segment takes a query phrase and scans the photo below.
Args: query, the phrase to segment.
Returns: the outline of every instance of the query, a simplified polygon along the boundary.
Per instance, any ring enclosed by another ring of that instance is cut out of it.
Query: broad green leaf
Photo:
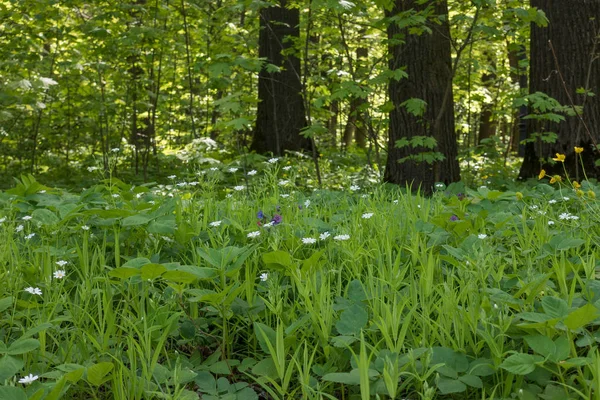
[[[23,389],[19,387],[7,386],[0,386],[0,399],[11,400],[28,400],[28,397],[26,393]]]
[[[451,379],[444,377],[440,377],[437,383],[437,387],[439,391],[443,394],[460,393],[466,391],[467,387],[464,383],[459,380],[455,379]]]
[[[13,304],[13,298],[14,297],[10,296],[8,297],[7,297],[0,299],[0,313],[6,310],[12,306]],[[1,378],[0,380],[1,382]]]
[[[556,350],[555,344],[549,337],[541,335],[529,335],[524,338],[527,344],[532,348],[534,352],[546,358],[551,358],[551,356],[555,354]]]
[[[151,263],[152,262],[148,259],[143,257],[139,257],[130,260],[123,264],[122,267],[136,268],[140,269],[143,265]]]
[[[483,383],[479,376],[473,375],[463,375],[458,378],[460,381],[472,387],[479,388],[479,389],[483,388]]]
[[[262,258],[264,263],[268,265],[271,264],[277,264],[286,267],[290,267],[292,264],[292,256],[287,252],[279,250],[263,254]]]
[[[567,317],[564,322],[567,327],[572,330],[576,330],[587,325],[599,317],[600,313],[598,309],[593,305],[588,303],[582,307],[570,313]]]
[[[323,376],[321,380],[332,382],[340,383],[348,385],[360,385],[360,374],[358,369],[355,369],[348,373],[341,372],[343,373],[329,373]]]
[[[166,272],[161,275],[164,280],[170,281],[175,283],[188,284],[196,281],[197,277],[193,274],[185,271],[172,270]]]
[[[269,346],[268,346],[266,341],[268,340],[273,348],[275,348],[276,340],[276,334],[274,330],[270,327],[266,325],[261,323],[255,322],[254,325],[255,335],[263,352],[270,354]]]
[[[25,363],[19,358],[15,358],[7,355],[0,359],[0,381],[2,382],[8,379],[13,377],[16,373],[22,369]]]
[[[545,313],[553,318],[561,318],[565,316],[569,313],[569,308],[567,303],[562,299],[551,296],[544,296],[541,302],[542,303],[542,307]]]
[[[360,334],[361,329],[365,328],[368,322],[368,314],[364,307],[357,304],[353,304],[341,313],[339,321],[334,325],[340,334],[345,336],[352,335],[356,335]]]
[[[36,209],[31,215],[35,221],[37,221],[46,226],[54,226],[60,222],[59,218],[51,211],[47,209]]]
[[[141,270],[141,278],[144,279],[153,280],[159,277],[166,271],[167,271],[166,267],[160,264],[151,263],[142,266],[140,272]]]
[[[461,373],[467,371],[469,367],[469,363],[466,355],[448,348],[444,347],[432,347],[432,356],[431,363],[435,365],[436,364],[443,364],[448,367],[457,372]]]
[[[151,216],[143,214],[137,214],[124,218],[121,222],[121,226],[124,227],[131,227],[140,226],[145,224],[149,222],[153,219]]]
[[[120,279],[127,279],[133,276],[141,275],[139,274],[141,273],[140,269],[124,267],[120,267],[112,270],[108,272],[108,276]]]
[[[252,372],[254,375],[270,377],[270,378],[275,379],[277,378],[277,370],[274,363],[272,358],[270,356],[262,360],[252,367]]]
[[[17,355],[26,353],[34,350],[40,347],[40,342],[35,339],[19,339],[12,343],[7,350],[5,354],[12,355]]]
[[[521,353],[517,353],[512,355],[503,361],[500,367],[506,370],[511,373],[518,375],[525,375],[530,373],[534,371],[537,363],[542,362],[544,359],[540,356]]]
[[[91,366],[87,368],[87,381],[93,385],[98,386],[102,385],[107,379],[107,375],[111,372],[114,367],[113,362],[101,362]]]

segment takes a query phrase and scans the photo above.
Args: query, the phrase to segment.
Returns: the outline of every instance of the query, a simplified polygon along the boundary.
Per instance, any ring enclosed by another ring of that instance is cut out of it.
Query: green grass
[[[599,311],[600,285],[597,280],[599,219],[596,185],[585,181],[579,197],[569,188],[538,183],[500,191],[486,188],[440,187],[431,198],[361,181],[359,190],[340,180],[335,190],[307,190],[302,168],[283,169],[282,161],[260,165],[259,172],[244,179],[243,171],[207,170],[186,179],[173,177],[167,185],[132,186],[110,177],[77,194],[46,187],[25,176],[16,187],[0,194],[0,278],[0,399],[313,399],[600,399]],[[18,382],[29,373],[39,377],[29,384]],[[281,223],[266,227],[276,213],[282,217]],[[52,277],[58,269],[66,272],[64,279]],[[42,295],[26,292],[28,287],[41,289]]]

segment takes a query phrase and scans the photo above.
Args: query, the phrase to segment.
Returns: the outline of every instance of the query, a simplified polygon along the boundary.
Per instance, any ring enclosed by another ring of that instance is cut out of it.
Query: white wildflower
[[[356,191],[360,190],[360,187],[357,185],[351,185],[350,188],[351,191]]]
[[[370,213],[366,213],[362,214],[361,218],[362,217],[364,219],[369,219],[375,214],[371,212]]]
[[[15,232],[18,233],[22,231],[23,231],[24,227],[23,225],[19,225],[15,228]]]
[[[252,176],[256,175],[257,173],[257,171],[256,170],[252,170],[248,172],[247,175]]]
[[[268,277],[268,273],[261,273],[259,277],[260,280],[264,282],[265,281],[267,281]]]
[[[60,260],[55,263],[56,264],[60,267],[63,267],[68,264],[68,262],[63,260]]]
[[[289,184],[289,180],[281,180],[277,183],[281,186],[287,186],[285,185]]]
[[[350,239],[350,235],[346,234],[340,234],[342,235],[338,235],[333,238],[334,240],[341,241],[349,240]]]
[[[293,167],[291,166],[286,166],[282,168],[283,170],[287,171],[291,169]]]
[[[63,279],[66,275],[66,274],[65,270],[58,270],[53,273],[53,277],[56,279]]]
[[[222,222],[221,220],[216,220],[218,221],[214,221],[209,224],[212,227],[216,227],[220,226]]]
[[[32,287],[28,287],[24,289],[27,292],[31,294],[38,295],[42,296],[42,293],[41,289]]]
[[[488,237],[487,234],[479,234],[478,237],[479,239],[483,240],[487,238]]]
[[[80,228],[85,231],[89,231],[90,229],[90,227],[86,225],[84,225]]]
[[[268,163],[274,164],[278,162],[278,158],[270,158],[268,161]]]
[[[35,381],[39,379],[39,376],[37,375],[30,374],[18,380],[20,381],[17,382],[24,384],[30,384]]]
[[[237,185],[239,186],[235,186],[234,189],[234,190],[239,191],[243,191],[245,188],[245,186],[241,185]]]
[[[35,235],[35,233],[31,233],[25,236],[26,241],[27,240],[28,240],[34,237]]]
[[[556,223],[554,221],[550,220],[548,221],[548,225],[553,225]]]
[[[327,231],[322,233],[319,236],[320,240],[325,240],[332,235]]]
[[[317,240],[315,238],[307,237],[302,239],[303,244],[313,244],[317,242]]]
[[[229,172],[234,173],[239,169],[236,167],[232,167],[228,169]]]
[[[26,216],[22,217],[22,220],[27,221],[32,219],[32,216]]]
[[[261,232],[259,231],[254,231],[247,234],[248,239],[249,238],[255,238],[259,236],[260,236]]]

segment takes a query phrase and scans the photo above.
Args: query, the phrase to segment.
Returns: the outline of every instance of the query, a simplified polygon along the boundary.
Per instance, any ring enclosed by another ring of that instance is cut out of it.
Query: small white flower
[[[436,183],[435,186],[437,188],[444,188],[444,184],[442,183]]]
[[[243,191],[245,188],[245,186],[241,185],[237,185],[239,186],[235,186],[234,189],[234,190],[239,191]]]
[[[360,187],[357,185],[351,185],[350,188],[351,191],[356,191],[360,190]]]
[[[89,231],[90,229],[90,227],[86,225],[84,225],[80,228],[85,231]]]
[[[326,240],[331,234],[327,231],[322,233],[321,233],[319,237],[321,241],[322,240]]]
[[[219,169],[216,167],[212,167],[208,170],[212,171],[216,171]]]
[[[268,161],[268,163],[274,164],[278,162],[278,158],[270,158]]]
[[[282,168],[283,170],[287,171],[291,169],[293,167],[291,166],[286,166]]]
[[[57,265],[61,267],[63,267],[68,264],[68,262],[63,260],[60,260],[56,262]]]
[[[41,190],[37,193],[41,194],[45,194],[46,192],[46,190]]]
[[[397,199],[395,200],[393,200],[394,205],[395,204],[398,204],[399,200]]]
[[[264,282],[265,281],[267,281],[268,277],[268,273],[261,273],[261,275],[259,277],[260,280]]]
[[[139,199],[145,194],[143,193],[138,193],[137,195],[136,193],[136,198]]]
[[[538,209],[538,206],[536,205],[533,205],[529,206],[530,211],[531,210],[535,210]]]
[[[248,239],[249,238],[255,238],[259,236],[260,236],[261,232],[259,231],[254,231],[247,234]]]
[[[239,169],[236,167],[232,167],[228,169],[229,172],[234,173]]]
[[[252,176],[256,175],[257,173],[257,171],[256,170],[252,170],[248,172],[247,175]]]
[[[372,213],[366,213],[362,214],[362,218],[365,219],[369,219],[375,214],[371,212]]]
[[[368,194],[363,194],[362,196],[361,194],[361,198],[368,198]]]
[[[281,186],[284,186],[288,184],[289,184],[289,180],[281,180],[277,183]]]
[[[53,273],[53,277],[56,279],[61,279],[65,277],[66,275],[66,274],[65,270],[58,270]]]
[[[24,384],[30,384],[35,381],[39,379],[39,376],[37,375],[30,374],[26,376],[18,380],[20,381],[17,382]]]
[[[0,217],[0,224],[5,222],[6,221],[6,217],[2,217],[1,219]]]
[[[174,240],[167,236],[161,236],[161,237],[164,241],[169,242],[169,243],[174,241]]]
[[[178,176],[174,175],[171,175],[166,178],[170,179],[174,179]]]
[[[479,234],[478,237],[479,239],[483,240],[487,238],[487,234]]]
[[[568,213],[562,213],[559,215],[559,219],[562,220],[568,219],[570,218],[570,214]]]
[[[578,220],[579,218],[578,216],[574,215],[570,215],[569,218],[571,220]]]
[[[317,242],[317,240],[315,238],[307,237],[302,239],[303,244],[313,244]]]
[[[32,287],[28,287],[23,290],[27,291],[29,293],[36,295],[42,295],[42,293],[41,289]]]
[[[554,221],[550,220],[548,221],[548,225],[553,225],[556,223]]]
[[[214,221],[209,224],[212,227],[217,227],[221,225],[222,221],[220,220],[216,221]]]
[[[22,217],[22,220],[27,221],[32,219],[32,216],[26,216]]]
[[[552,199],[548,201],[549,204],[553,204],[557,203],[557,200],[553,199]]]
[[[307,200],[305,200],[304,204],[305,208],[308,208],[310,206],[311,202],[308,198]]]
[[[287,194],[280,194],[280,197],[285,198],[287,198],[291,195]]]
[[[480,189],[487,189],[487,186],[483,185],[478,188]]]
[[[121,195],[117,194],[112,194],[113,199],[114,198],[117,198]]]
[[[234,196],[230,193],[226,195],[226,198],[230,198]]]
[[[16,233],[23,231],[24,227],[23,225],[19,225],[15,228],[15,232],[18,232]]]
[[[35,235],[35,233],[31,233],[25,236],[26,241],[27,240],[28,240],[34,237]]]
[[[268,228],[272,227],[273,225],[274,227],[274,222],[272,221],[269,222],[263,225],[263,227]]]
[[[113,148],[112,147],[111,152],[116,153],[120,151],[120,148]]]
[[[86,169],[90,172],[93,172],[99,169],[98,167],[92,166],[90,167],[89,167]]]
[[[334,240],[341,241],[349,240],[350,239],[350,235],[346,234],[341,234],[343,235],[338,235],[333,238]]]
[[[570,198],[568,197],[563,197],[563,200],[566,201],[570,200]]]

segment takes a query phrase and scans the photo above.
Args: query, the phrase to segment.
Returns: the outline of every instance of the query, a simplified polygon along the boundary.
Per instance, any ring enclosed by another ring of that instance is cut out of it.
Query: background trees
[[[574,151],[575,146],[583,147],[590,150],[582,153],[587,177],[599,177],[600,171],[593,162],[597,156],[591,149],[597,145],[600,135],[600,98],[594,95],[600,86],[600,23],[597,19],[600,14],[600,0],[583,0],[575,2],[563,1],[533,0],[531,5],[543,9],[548,19],[548,26],[532,25],[531,40],[530,96],[528,100],[532,112],[527,126],[528,138],[524,160],[519,177],[524,178],[535,176],[543,168],[550,174],[563,174],[563,164],[553,163],[551,159],[557,153],[562,153],[567,155],[564,165],[573,177],[579,176],[579,166]],[[548,99],[540,93],[544,94],[555,100]]]
[[[557,124],[546,119],[569,112],[569,101],[556,74],[545,80],[555,68],[544,41],[555,34],[561,37],[553,42],[565,82],[591,131],[596,131],[597,97],[575,93],[576,89],[593,90],[598,86],[598,62],[591,63],[598,27],[587,15],[597,15],[598,1],[581,1],[570,9],[561,2],[534,1],[531,8],[519,0],[446,1],[411,1],[363,0],[259,1],[255,0],[87,2],[76,0],[59,3],[28,1],[16,2],[0,1],[0,34],[4,40],[0,52],[0,173],[9,176],[25,172],[46,173],[70,183],[89,167],[107,168],[112,155],[118,154],[118,173],[140,181],[186,163],[216,161],[254,150],[263,153],[283,154],[285,150],[306,150],[313,139],[325,159],[341,151],[354,155],[357,164],[367,164],[378,174],[392,182],[431,185],[436,181],[451,182],[457,179],[459,164],[470,180],[476,167],[481,176],[493,177],[514,159],[520,140],[519,118],[529,106],[530,142],[522,177],[538,174],[541,161],[576,144],[591,145],[577,116]],[[530,25],[533,21],[531,95],[526,94]],[[221,151],[215,157],[197,149],[209,137]],[[544,28],[544,10],[550,18],[549,28]],[[538,96],[543,91],[559,103]],[[550,104],[551,111],[538,108]]]

